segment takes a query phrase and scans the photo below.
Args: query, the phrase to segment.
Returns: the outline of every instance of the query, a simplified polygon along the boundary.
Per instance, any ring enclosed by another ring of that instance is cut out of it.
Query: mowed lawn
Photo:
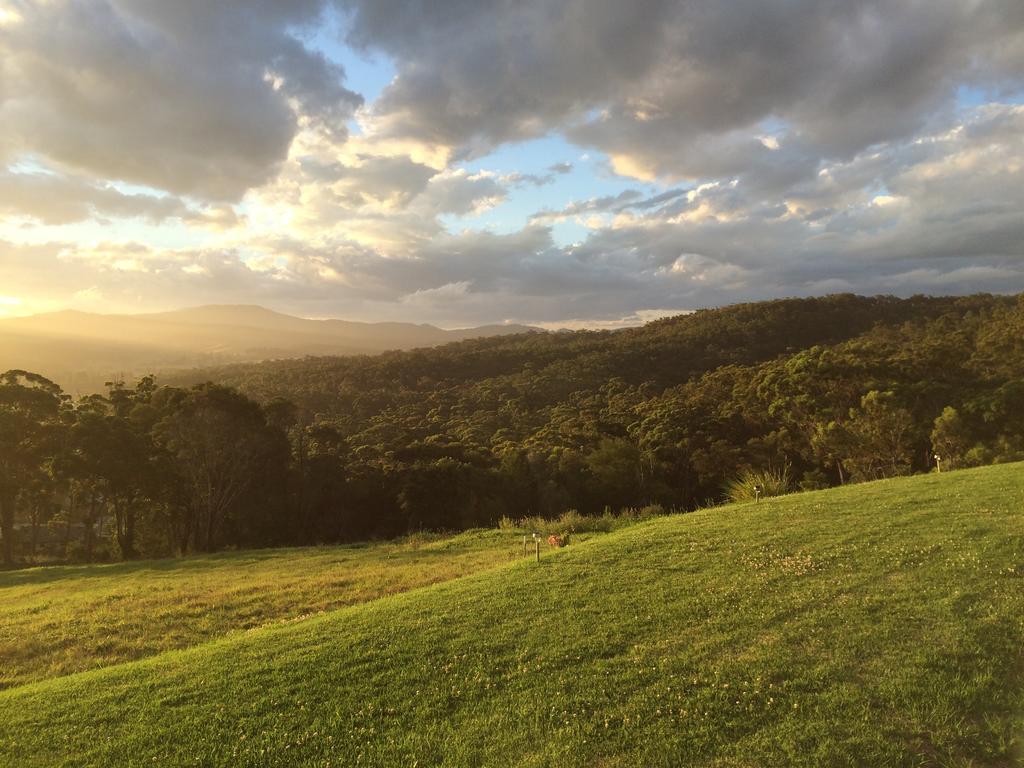
[[[7,766],[415,766],[1016,766],[1024,764],[1024,465],[1009,465],[853,486],[659,519],[546,554],[541,563],[521,562],[295,622],[262,628],[135,662],[16,687],[0,693],[0,764]]]
[[[0,572],[0,688],[141,658],[164,651],[197,645],[236,630],[249,630],[275,623],[300,620],[311,615],[454,578],[502,564],[521,555],[521,539],[508,532],[474,531],[452,537],[413,536],[399,542],[300,549],[263,550],[166,560]]]

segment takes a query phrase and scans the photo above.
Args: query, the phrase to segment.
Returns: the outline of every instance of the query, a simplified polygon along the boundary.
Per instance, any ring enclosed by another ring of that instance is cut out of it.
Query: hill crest
[[[220,305],[214,304],[161,312],[137,314],[107,314],[68,310],[0,320],[0,369],[21,368],[34,370],[65,384],[70,391],[81,394],[102,389],[104,382],[118,376],[129,379],[144,374],[199,366],[323,355],[375,354],[387,351],[429,347],[472,338],[540,331],[527,325],[489,325],[476,328],[444,329],[432,325],[395,322],[363,322],[338,319],[311,319],[292,316],[257,305]]]

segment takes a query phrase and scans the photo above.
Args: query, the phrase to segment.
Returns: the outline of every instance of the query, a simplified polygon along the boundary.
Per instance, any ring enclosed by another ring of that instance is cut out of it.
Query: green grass
[[[251,630],[269,624],[299,620],[309,616],[458,577],[509,562],[521,554],[521,539],[507,532],[475,531],[452,537],[412,536],[400,542],[301,549],[267,550],[94,566],[56,567],[0,572],[0,689],[204,643],[236,630]]]
[[[1024,764],[1024,466],[1006,465],[783,497],[654,520],[547,554],[540,564],[524,561],[295,622],[264,628],[134,662],[17,687],[0,693],[0,765],[399,766],[1018,766]]]

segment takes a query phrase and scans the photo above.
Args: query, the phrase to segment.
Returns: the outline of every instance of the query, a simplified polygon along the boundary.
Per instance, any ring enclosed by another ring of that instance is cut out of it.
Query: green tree
[[[113,409],[108,413],[89,408],[81,411],[71,433],[70,445],[74,459],[73,474],[88,486],[91,492],[110,512],[115,524],[115,534],[122,559],[130,559],[137,556],[136,539],[139,508],[151,494],[155,484],[151,474],[153,448],[148,435],[140,431],[126,418],[116,415]]]
[[[595,481],[594,495],[603,503],[617,509],[639,503],[641,474],[641,455],[637,446],[627,439],[603,439],[599,444],[586,458],[586,466]]]
[[[22,492],[38,479],[52,453],[57,441],[57,432],[60,428],[60,412],[66,399],[58,385],[39,375],[20,370],[10,370],[0,375],[0,536],[3,564],[9,568],[15,561],[15,533],[16,507]]]
[[[931,444],[934,452],[947,468],[955,468],[963,464],[966,456],[972,445],[967,423],[956,409],[948,405],[935,420],[931,434]]]
[[[185,505],[177,532],[181,550],[213,551],[218,545],[220,536],[237,512],[237,504],[259,480],[273,439],[272,432],[259,405],[232,389],[212,384],[203,384],[169,399],[171,410],[155,427],[155,436],[160,446],[172,457],[180,475]]]
[[[862,397],[860,409],[851,409],[848,420],[839,430],[841,449],[845,454],[844,464],[849,467],[854,477],[860,480],[871,480],[907,474],[911,469],[914,449],[916,425],[913,416],[904,408],[898,405],[894,393],[872,390]]]

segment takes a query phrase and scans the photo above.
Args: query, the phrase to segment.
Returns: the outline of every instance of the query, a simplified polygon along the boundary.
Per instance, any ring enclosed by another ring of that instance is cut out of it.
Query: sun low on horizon
[[[525,322],[542,327],[615,327],[696,308],[778,297],[844,293],[912,295],[1020,292],[1024,287],[1024,8],[1011,0],[883,0],[846,3],[747,0],[710,4],[586,0],[456,3],[343,0],[180,2],[149,0],[0,0],[0,318],[66,309],[132,314],[208,304],[255,304],[301,317],[430,323],[449,328]]]

